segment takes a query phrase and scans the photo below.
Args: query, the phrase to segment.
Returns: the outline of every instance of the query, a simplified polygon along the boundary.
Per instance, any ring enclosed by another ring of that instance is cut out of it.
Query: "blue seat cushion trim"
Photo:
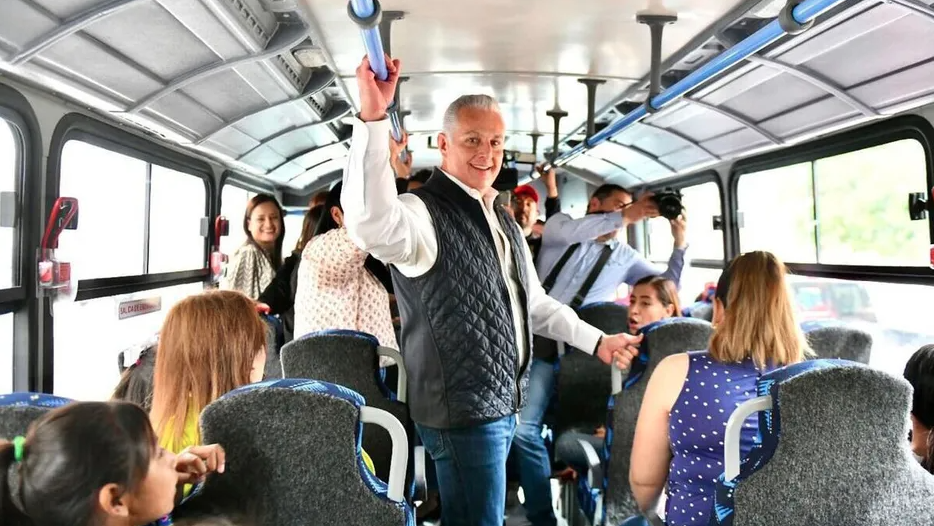
[[[0,407],[23,407],[58,408],[73,402],[74,400],[45,393],[21,392],[15,392],[13,393],[0,395]]]
[[[645,338],[639,348],[639,354],[635,360],[631,364],[628,376],[624,379],[623,386],[624,390],[628,389],[641,380],[647,368],[651,354],[651,350]],[[663,319],[646,325],[639,330],[639,334],[646,336],[662,327],[675,324],[698,324],[707,325],[707,322],[693,318],[677,317]]]
[[[275,333],[276,345],[279,350],[285,343],[285,339],[284,326],[281,320],[277,317],[272,315],[266,314],[262,314],[263,318],[269,322],[273,326]]]
[[[761,376],[757,383],[757,396],[770,396],[773,401],[771,410],[760,412],[758,416],[759,434],[757,442],[741,462],[739,475],[731,481],[725,481],[725,474],[721,474],[717,481],[713,511],[710,524],[732,526],[735,508],[735,489],[737,485],[767,464],[775,453],[781,433],[780,399],[777,393],[781,384],[793,378],[811,371],[836,367],[861,366],[851,362],[835,359],[821,359],[802,362],[774,370]]]
[[[374,346],[378,346],[379,342],[376,337],[368,333],[346,329],[326,329],[305,334],[296,340],[304,340],[318,337],[329,336],[345,336],[363,339],[369,342]]]

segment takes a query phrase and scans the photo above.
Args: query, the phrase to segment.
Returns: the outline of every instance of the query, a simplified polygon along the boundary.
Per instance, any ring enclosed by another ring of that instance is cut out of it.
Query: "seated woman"
[[[934,414],[934,345],[924,345],[909,359],[904,372],[904,377],[911,385],[913,389],[913,398],[911,412],[911,445],[913,452],[921,463],[929,472],[934,473]]]
[[[397,349],[398,345],[392,322],[389,297],[391,283],[388,268],[355,246],[343,225],[343,214],[340,202],[342,182],[331,189],[314,237],[304,249],[299,267],[295,306],[295,337],[326,329],[347,329],[361,331],[375,336],[381,345]],[[381,356],[380,365],[386,367],[394,363],[391,359]]]
[[[194,447],[177,456],[160,448],[146,413],[136,405],[124,402],[75,402],[47,413],[32,425],[26,437],[16,437],[10,442],[0,442],[0,523],[6,526],[61,525],[89,526],[97,525],[143,526],[171,514],[179,494],[179,485],[197,482],[211,472],[224,473],[225,453],[219,445]]]
[[[629,312],[629,332],[636,335],[640,329],[649,324],[668,318],[681,316],[677,287],[673,281],[659,276],[647,276],[636,283],[631,290]],[[606,430],[602,425],[594,434],[567,432],[561,434],[555,444],[555,458],[564,462],[577,473],[586,473],[589,466],[585,451],[578,442],[582,440],[592,445],[597,454],[602,456]],[[574,472],[562,472],[561,476],[573,476]]]
[[[723,471],[723,435],[728,420],[737,406],[755,396],[757,379],[770,369],[803,361],[810,352],[798,324],[786,284],[786,271],[782,262],[768,252],[751,252],[736,258],[722,274],[718,283],[714,305],[714,333],[708,350],[672,355],[661,361],[649,380],[636,427],[629,474],[632,490],[641,511],[653,510],[667,484],[666,521],[669,526],[706,525],[712,512],[716,480]],[[758,428],[755,417],[749,417],[742,430],[741,449],[744,455],[752,448]]]

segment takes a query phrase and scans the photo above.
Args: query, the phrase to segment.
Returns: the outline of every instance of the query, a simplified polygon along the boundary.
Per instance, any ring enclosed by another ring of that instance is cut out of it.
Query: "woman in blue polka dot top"
[[[721,275],[714,300],[714,335],[707,350],[673,355],[661,361],[650,379],[639,415],[632,452],[630,482],[635,497],[643,512],[653,509],[666,486],[666,523],[670,526],[707,525],[711,514],[716,480],[724,469],[724,433],[728,419],[737,406],[755,396],[757,378],[770,369],[802,361],[810,351],[800,330],[786,285],[784,264],[769,252],[752,252],[737,257]],[[745,456],[757,438],[758,424],[755,415],[744,423],[740,448]]]

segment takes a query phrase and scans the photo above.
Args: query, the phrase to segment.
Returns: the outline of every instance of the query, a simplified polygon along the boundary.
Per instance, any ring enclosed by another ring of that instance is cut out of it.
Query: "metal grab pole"
[[[348,15],[360,28],[364,45],[372,70],[378,79],[385,81],[388,77],[388,71],[383,44],[379,30],[379,24],[382,17],[382,11],[378,0],[350,0],[348,4]],[[399,142],[403,136],[401,119],[398,114],[398,108],[393,104],[387,110],[391,123],[391,132],[394,139]]]
[[[794,34],[808,27],[818,16],[842,2],[842,0],[803,0],[791,9],[739,43],[728,49],[655,97],[650,102],[652,107],[658,110],[696,88],[705,84],[718,75],[787,34]],[[637,108],[599,132],[588,138],[576,147],[562,155],[552,163],[556,166],[562,166],[579,155],[616,135],[648,115],[645,105]]]

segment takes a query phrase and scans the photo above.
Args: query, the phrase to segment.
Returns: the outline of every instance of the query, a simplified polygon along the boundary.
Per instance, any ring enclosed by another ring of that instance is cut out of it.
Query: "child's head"
[[[676,284],[670,280],[659,276],[648,276],[638,281],[631,289],[629,311],[629,330],[633,334],[646,325],[664,319],[681,315]]]
[[[151,410],[154,368],[157,344],[146,345],[141,351],[137,359],[122,372],[121,378],[112,396],[116,400],[122,400],[135,403],[147,411]]]
[[[178,478],[174,455],[159,448],[147,415],[139,406],[124,402],[76,402],[50,412],[34,424],[26,437],[17,437],[11,442],[0,443],[0,522],[6,526],[56,525],[79,526],[102,524],[108,520],[131,526],[147,524],[169,514],[173,509]]]
[[[161,331],[155,366],[151,419],[162,443],[166,444],[166,430],[171,428],[170,442],[176,445],[182,443],[190,412],[196,416],[210,403],[233,389],[262,380],[266,361],[266,327],[256,310],[253,302],[241,293],[233,291],[211,291],[189,297],[176,304],[167,315]]]

